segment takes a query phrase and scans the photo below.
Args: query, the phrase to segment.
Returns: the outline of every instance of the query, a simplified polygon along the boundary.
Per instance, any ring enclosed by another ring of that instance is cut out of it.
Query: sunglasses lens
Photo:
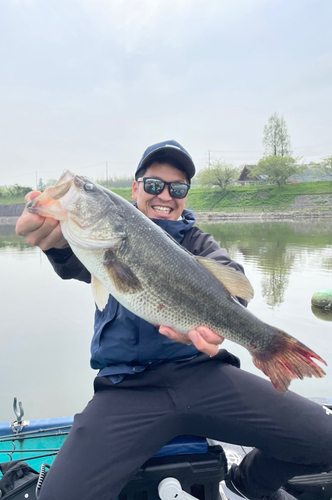
[[[148,178],[138,179],[144,182],[144,189],[146,193],[153,195],[158,195],[164,191],[165,185],[169,185],[169,191],[170,195],[174,198],[182,199],[186,197],[190,186],[184,183],[180,182],[166,182],[160,179]]]
[[[187,195],[189,188],[189,186],[183,183],[179,183],[173,182],[170,186],[170,195],[175,198],[182,199]]]
[[[163,191],[165,183],[161,180],[155,179],[145,179],[144,182],[144,190],[149,194],[159,194]]]

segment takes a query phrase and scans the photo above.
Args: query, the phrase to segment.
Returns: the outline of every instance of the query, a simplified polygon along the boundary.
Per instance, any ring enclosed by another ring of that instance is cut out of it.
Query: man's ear
[[[137,193],[138,187],[138,183],[136,180],[133,182],[132,189],[132,199],[135,201],[137,201]]]

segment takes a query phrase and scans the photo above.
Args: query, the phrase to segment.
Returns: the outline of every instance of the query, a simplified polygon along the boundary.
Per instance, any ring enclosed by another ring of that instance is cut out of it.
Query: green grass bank
[[[239,186],[230,187],[224,196],[218,189],[193,186],[189,192],[186,207],[196,212],[228,212],[261,211],[320,210],[332,210],[332,179],[331,181],[311,182],[305,183],[287,184],[279,188],[275,185]],[[128,200],[131,200],[131,192],[130,188],[124,188],[122,189],[114,189],[114,191]]]
[[[275,185],[237,186],[232,187],[227,190],[226,194],[222,195],[218,189],[193,186],[189,192],[186,207],[197,212],[212,212],[277,211],[304,211],[309,210],[332,211],[332,181],[327,181],[287,184],[279,188]],[[8,205],[23,204],[25,199],[18,197],[0,197],[0,205]],[[130,188],[117,188],[112,190],[129,201],[132,201]]]

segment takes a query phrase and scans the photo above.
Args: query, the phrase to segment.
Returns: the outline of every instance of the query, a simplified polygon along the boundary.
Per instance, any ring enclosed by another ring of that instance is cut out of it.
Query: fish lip
[[[26,205],[26,209],[31,213],[35,212],[34,211],[33,202],[33,200],[30,200]]]
[[[39,210],[36,208],[32,206],[28,206],[27,204],[26,208],[29,213],[33,214],[40,215]],[[31,203],[30,201],[29,203]]]

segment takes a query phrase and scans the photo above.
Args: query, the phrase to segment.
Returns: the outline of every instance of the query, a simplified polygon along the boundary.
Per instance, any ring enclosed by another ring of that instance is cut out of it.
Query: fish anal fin
[[[141,284],[139,280],[133,271],[125,264],[118,259],[116,253],[112,249],[108,249],[104,255],[104,261],[103,263],[106,271],[113,285],[118,292],[127,294],[130,293],[134,293],[140,291],[142,288]]]
[[[100,311],[101,311],[105,308],[109,298],[109,293],[108,291],[102,283],[94,276],[92,276],[91,279],[92,290],[94,299],[97,306]]]
[[[201,257],[195,256],[195,259],[213,275],[217,279],[222,283],[225,288],[229,291],[231,295],[242,298],[249,301],[253,298],[254,292],[251,284],[246,276],[240,272],[228,266],[223,265],[212,259]]]

